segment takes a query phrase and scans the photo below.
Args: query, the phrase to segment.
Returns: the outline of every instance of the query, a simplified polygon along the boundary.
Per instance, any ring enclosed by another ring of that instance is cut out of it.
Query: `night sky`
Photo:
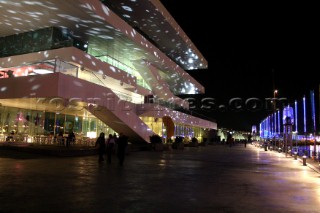
[[[319,73],[318,57],[319,47],[316,37],[317,25],[314,10],[315,6],[310,5],[306,6],[302,4],[296,5],[261,5],[237,5],[217,3],[205,0],[191,1],[183,1],[183,8],[176,1],[168,0],[160,0],[197,47],[207,60],[209,68],[204,70],[187,71],[206,88],[206,95],[190,96],[199,100],[206,98],[214,99],[215,102],[210,109],[200,109],[202,101],[198,101],[194,111],[217,121],[218,126],[238,130],[251,130],[251,125],[258,125],[270,112],[270,107],[261,107],[253,110],[250,105],[245,105],[245,101],[251,98],[260,99],[264,104],[266,98],[272,98],[274,85],[279,91],[278,97],[285,98],[292,104],[295,100],[301,101],[304,94],[308,96],[311,89],[318,90],[320,80]],[[229,105],[229,100],[236,98],[243,101],[242,108],[235,110],[234,105]],[[219,108],[222,104],[227,107]]]

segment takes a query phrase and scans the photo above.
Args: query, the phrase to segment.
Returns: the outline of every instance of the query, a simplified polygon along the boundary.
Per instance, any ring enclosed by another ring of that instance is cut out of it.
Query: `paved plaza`
[[[146,151],[130,152],[126,157],[124,166],[120,168],[115,155],[110,166],[105,162],[98,164],[98,156],[57,157],[0,149],[0,212],[140,212],[228,212],[273,212],[320,212],[320,172],[315,166],[303,166],[301,160],[295,160],[291,157],[286,157],[281,153],[265,151],[248,144],[246,149],[242,144],[231,147],[220,145],[212,145],[204,147],[189,147],[182,150],[177,150],[161,152]]]

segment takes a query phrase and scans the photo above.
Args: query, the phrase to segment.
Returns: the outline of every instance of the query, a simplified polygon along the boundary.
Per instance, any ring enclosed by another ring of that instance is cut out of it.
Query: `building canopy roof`
[[[186,70],[199,69],[206,69],[208,65],[206,60],[200,52],[166,9],[159,0],[134,0],[128,1],[110,0],[102,1],[134,28],[150,40],[162,51],[183,68]]]

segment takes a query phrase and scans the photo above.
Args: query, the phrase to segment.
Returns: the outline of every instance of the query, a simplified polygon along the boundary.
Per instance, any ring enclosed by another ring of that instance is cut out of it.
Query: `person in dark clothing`
[[[68,148],[69,147],[71,143],[75,142],[75,135],[73,131],[70,131],[67,138],[66,147]]]
[[[97,139],[95,146],[98,150],[99,157],[98,160],[100,162],[104,161],[104,156],[106,148],[105,139],[105,133],[101,132],[98,138]]]
[[[250,133],[248,136],[248,140],[246,140],[244,141],[245,145],[245,149],[248,141],[249,144],[250,142],[251,144],[251,137],[252,137]]]
[[[117,140],[118,150],[117,148],[118,152],[119,153],[117,153],[119,161],[119,165],[122,166],[124,162],[126,148],[128,144],[128,137],[126,136],[122,133],[121,134],[120,132],[119,137]]]
[[[112,163],[111,162],[112,155],[114,151],[115,145],[115,138],[111,135],[113,134],[109,134],[109,136],[106,143],[107,159],[108,164]]]
[[[229,144],[229,147],[232,147],[233,139],[232,141],[233,137],[232,139],[232,135],[229,131],[227,134],[227,144]]]
[[[57,140],[58,144],[64,146],[64,142],[65,142],[63,135],[63,133],[64,132],[60,131],[57,137]]]

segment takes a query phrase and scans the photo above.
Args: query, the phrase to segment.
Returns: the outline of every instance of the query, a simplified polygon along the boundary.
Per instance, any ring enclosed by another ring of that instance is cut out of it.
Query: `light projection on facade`
[[[119,1],[95,1],[85,0],[63,1],[41,1],[33,0],[27,1],[14,0],[10,1],[0,1],[0,23],[1,27],[0,38],[0,133],[4,138],[12,131],[24,138],[35,141],[42,137],[47,144],[57,133],[67,134],[72,129],[82,141],[95,137],[101,130],[108,134],[123,132],[133,141],[149,142],[150,134],[164,134],[163,117],[168,116],[173,120],[174,129],[186,129],[190,130],[186,137],[191,135],[201,140],[205,132],[217,128],[217,124],[213,121],[188,114],[189,104],[177,96],[181,94],[204,93],[204,87],[184,70],[191,69],[206,69],[208,64],[206,60],[160,2],[152,0],[128,1],[126,5]],[[169,136],[173,137],[179,133],[172,131]]]

